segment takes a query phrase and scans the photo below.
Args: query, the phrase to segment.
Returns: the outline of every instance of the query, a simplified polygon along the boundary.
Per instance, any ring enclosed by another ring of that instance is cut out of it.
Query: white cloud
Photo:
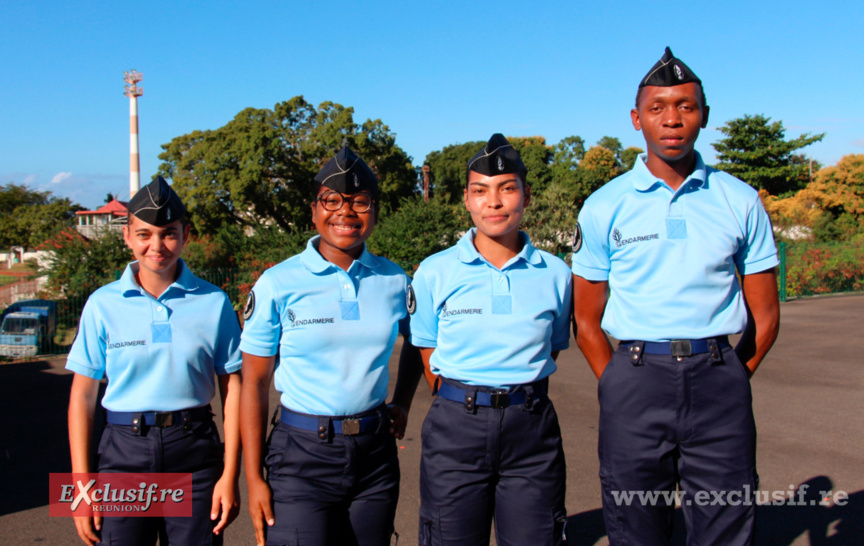
[[[71,172],[61,172],[59,173],[58,173],[51,179],[50,184],[56,184],[61,182],[69,178],[72,174]]]
[[[30,174],[26,176],[25,176],[22,181],[23,185],[30,186],[31,186],[37,181],[38,177],[36,174]]]
[[[859,147],[864,147],[864,139],[860,139],[853,141],[853,145]]]

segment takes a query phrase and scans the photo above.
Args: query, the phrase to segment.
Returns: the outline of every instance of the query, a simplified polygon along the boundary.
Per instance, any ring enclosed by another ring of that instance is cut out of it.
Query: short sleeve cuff
[[[241,342],[239,347],[242,352],[250,355],[262,357],[268,357],[275,356],[278,351],[278,347],[275,348],[271,346],[254,343],[246,339],[241,338]]]
[[[743,264],[743,266],[738,268],[741,275],[753,274],[765,271],[777,266],[779,263],[776,253],[756,261]]]
[[[415,335],[411,335],[410,340],[411,344],[416,347],[429,348],[437,348],[437,340],[431,340],[419,337]]]
[[[605,270],[587,267],[583,265],[579,264],[574,261],[572,267],[572,273],[589,281],[606,281],[609,277],[609,272]]]
[[[104,376],[104,370],[97,370],[75,362],[68,360],[67,361],[65,368],[75,373],[97,380],[101,380]]]
[[[558,343],[553,342],[552,345],[551,350],[554,351],[561,351],[565,350],[569,348],[569,337],[568,340],[566,340],[562,342],[556,342]]]

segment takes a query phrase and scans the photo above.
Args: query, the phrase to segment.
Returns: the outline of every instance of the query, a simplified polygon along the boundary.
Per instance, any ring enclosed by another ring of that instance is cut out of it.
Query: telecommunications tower
[[[143,78],[142,74],[133,69],[124,73],[124,93],[130,100],[130,199],[135,195],[140,188],[140,170],[139,151],[138,128],[138,119],[137,98],[143,94],[143,89],[137,85]]]

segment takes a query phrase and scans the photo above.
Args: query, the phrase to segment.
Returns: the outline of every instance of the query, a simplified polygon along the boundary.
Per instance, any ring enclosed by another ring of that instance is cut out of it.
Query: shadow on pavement
[[[811,546],[840,546],[864,544],[864,490],[850,493],[845,500],[835,497],[839,502],[823,504],[824,500],[820,492],[833,491],[833,482],[827,476],[816,476],[801,484],[806,491],[803,497],[794,497],[791,502],[784,500],[782,504],[759,504],[756,510],[756,534],[754,543],[763,546],[789,546],[806,532]],[[568,516],[567,527],[568,546],[592,546],[607,535],[600,508]],[[684,546],[686,542],[683,513],[680,508],[675,511],[674,532],[669,545]]]
[[[49,482],[49,473],[71,471],[67,426],[67,411],[73,374],[55,373],[46,361],[30,361],[0,365],[0,384],[3,390],[0,399],[0,481],[3,485],[4,494],[0,495],[0,516],[41,506],[48,506]],[[97,429],[104,418],[97,411],[96,420]],[[100,400],[104,389],[100,387]]]

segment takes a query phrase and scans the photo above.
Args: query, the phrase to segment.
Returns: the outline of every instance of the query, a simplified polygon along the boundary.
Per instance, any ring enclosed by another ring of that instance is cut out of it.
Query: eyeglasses
[[[365,193],[359,193],[349,197],[345,196],[336,191],[326,193],[316,198],[316,201],[320,202],[324,209],[330,211],[336,211],[340,210],[346,201],[352,210],[357,213],[364,213],[370,210],[373,203],[371,196]]]

